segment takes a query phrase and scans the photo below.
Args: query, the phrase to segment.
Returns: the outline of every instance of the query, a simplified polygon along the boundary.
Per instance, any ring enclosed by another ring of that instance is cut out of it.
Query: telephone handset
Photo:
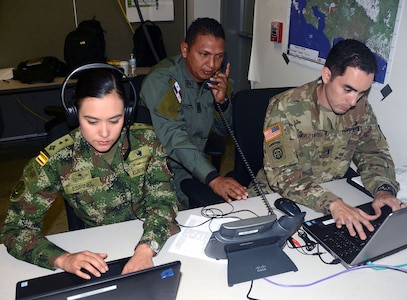
[[[228,63],[228,59],[227,52],[224,52],[224,54],[220,69],[218,70],[223,73],[227,72],[226,71],[226,68]],[[218,83],[219,82],[208,80],[207,79],[205,86],[207,88],[211,88],[206,84],[212,84],[217,85]]]

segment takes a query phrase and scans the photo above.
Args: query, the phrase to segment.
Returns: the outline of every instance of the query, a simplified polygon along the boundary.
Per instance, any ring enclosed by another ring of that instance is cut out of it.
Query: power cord
[[[399,271],[403,273],[407,274],[407,269],[398,266],[386,265],[366,264],[368,265],[363,265],[354,267],[347,269],[344,270],[323,278],[310,283],[304,284],[281,284],[273,281],[267,278],[262,278],[267,282],[279,287],[300,288],[309,287],[323,282],[338,276],[346,274],[350,272],[362,269],[366,269],[369,268],[375,270],[381,270],[385,269],[390,270]]]
[[[31,109],[26,105],[22,102],[16,94],[13,94],[14,97],[16,101],[20,106],[31,114],[38,118],[44,122],[47,122],[50,121],[44,118],[40,115]]]
[[[206,218],[209,218],[203,222],[202,223],[190,226],[182,224],[178,224],[181,226],[179,227],[188,228],[195,228],[203,225],[216,219],[221,219],[226,217],[233,218],[240,220],[242,219],[238,216],[232,215],[244,212],[248,212],[252,214],[257,217],[259,216],[254,212],[250,210],[245,209],[239,210],[234,210],[234,206],[230,203],[226,203],[232,208],[231,211],[225,213],[221,209],[214,207],[202,207],[201,210],[201,215]],[[209,228],[212,233],[213,231],[209,224]]]
[[[337,258],[334,259],[330,262],[325,261],[322,257],[323,256],[319,255],[318,256],[323,263],[330,265],[335,265],[340,263],[340,260]],[[317,252],[319,252],[319,244],[317,244]]]
[[[126,12],[125,12],[121,2],[120,0],[117,0],[117,3],[126,22],[130,28],[131,31],[134,36],[135,31],[128,18],[127,17]]]
[[[311,240],[310,239],[305,231],[304,231],[300,229],[298,231],[298,236],[304,241],[305,245],[305,249],[308,251],[313,251],[311,250],[315,249],[317,243]]]

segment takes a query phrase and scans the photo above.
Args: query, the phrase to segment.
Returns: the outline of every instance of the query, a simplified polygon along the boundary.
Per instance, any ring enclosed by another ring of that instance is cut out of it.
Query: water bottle
[[[136,72],[136,60],[133,53],[130,54],[129,67],[129,77],[135,77],[137,75]]]

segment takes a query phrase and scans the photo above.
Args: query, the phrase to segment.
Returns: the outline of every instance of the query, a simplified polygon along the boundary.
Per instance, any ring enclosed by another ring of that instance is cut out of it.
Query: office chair
[[[255,177],[258,171],[263,167],[263,128],[266,111],[270,99],[274,96],[290,88],[291,87],[279,87],[277,88],[269,88],[245,90],[239,91],[232,100],[233,108],[233,130],[237,141],[247,161],[253,172]],[[226,174],[226,176],[232,177],[244,186],[248,186],[252,179],[246,167],[235,146],[235,154],[234,169]]]
[[[275,95],[288,89],[288,87],[284,88],[273,88],[246,90],[240,91],[232,98],[233,129],[234,134],[245,156],[255,175],[263,165],[263,126],[266,109],[270,98]],[[190,208],[205,206],[224,202],[223,198],[217,195],[206,185],[195,179],[186,179],[181,184],[181,188],[188,197],[190,204]],[[232,177],[244,186],[248,186],[251,180],[249,174],[244,165],[242,159],[235,149],[235,163],[234,170],[227,173],[226,176]]]

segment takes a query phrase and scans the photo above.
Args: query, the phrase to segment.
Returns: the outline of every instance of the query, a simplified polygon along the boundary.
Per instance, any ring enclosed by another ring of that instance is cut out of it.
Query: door
[[[226,39],[226,49],[228,53],[228,57],[231,67],[230,77],[234,82],[234,91],[235,93],[241,90],[250,89],[250,83],[248,80],[248,72],[251,52],[254,12],[254,6],[255,0],[221,0],[221,23],[225,31]]]

